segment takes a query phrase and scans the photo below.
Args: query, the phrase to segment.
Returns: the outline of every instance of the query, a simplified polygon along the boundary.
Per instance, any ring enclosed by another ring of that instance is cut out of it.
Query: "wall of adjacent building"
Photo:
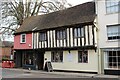
[[[97,20],[98,25],[99,35],[98,34],[99,40],[98,39],[99,45],[100,48],[105,48],[118,47],[118,40],[114,40],[110,41],[107,40],[107,29],[106,25],[115,25],[119,24],[118,19],[119,21],[118,17],[118,13],[112,13],[114,14],[110,13],[112,14],[106,14],[106,9],[105,0],[98,0],[97,5],[96,6],[98,10],[97,9],[97,13],[98,19],[97,17],[98,21]]]

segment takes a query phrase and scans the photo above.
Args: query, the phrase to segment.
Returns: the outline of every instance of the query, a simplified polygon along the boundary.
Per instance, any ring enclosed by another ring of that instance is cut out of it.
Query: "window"
[[[46,41],[47,40],[46,35],[47,37],[46,32],[40,32],[40,41]]]
[[[26,34],[21,34],[20,43],[26,43]]]
[[[81,63],[88,63],[88,52],[86,51],[78,51],[78,62]]]
[[[119,0],[106,0],[106,11],[107,13],[111,13],[120,12],[120,5]]]
[[[84,35],[84,28],[83,27],[79,28],[81,27],[77,28],[74,28],[74,37],[77,38],[85,36]]]
[[[65,29],[63,30],[57,30],[57,38],[58,40],[62,39],[66,39],[66,30]]]
[[[23,64],[26,65],[33,65],[34,57],[33,53],[29,52],[25,52],[23,55]]]
[[[105,61],[106,59],[105,64],[105,68],[118,69],[120,70],[120,51],[105,51]]]
[[[111,40],[120,39],[120,30],[119,32],[120,25],[116,25],[118,26],[108,26],[107,29],[107,34],[108,40]]]
[[[62,62],[63,60],[63,51],[52,51],[51,54],[51,61],[54,62]]]

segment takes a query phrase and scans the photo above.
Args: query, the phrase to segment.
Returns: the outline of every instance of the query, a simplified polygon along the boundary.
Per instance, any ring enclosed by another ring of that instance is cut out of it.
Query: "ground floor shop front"
[[[15,67],[23,68],[27,69],[31,68],[30,69],[36,70],[39,69],[43,69],[44,59],[44,52],[43,51],[35,50],[16,50],[14,56],[15,63]]]
[[[120,48],[116,48],[112,47],[114,48],[105,48],[101,49],[102,58],[102,62],[103,66],[102,66],[104,74],[111,74],[116,75],[120,75]]]
[[[98,55],[94,49],[78,50],[57,50],[55,49],[50,51],[48,50],[49,51],[39,50],[16,50],[15,55],[15,59],[16,67],[26,68],[29,69],[27,68],[36,69],[42,69],[42,71],[45,67],[45,63],[48,61],[50,61],[52,65],[53,69],[53,70],[64,71],[70,71],[79,72],[83,72],[98,73]]]

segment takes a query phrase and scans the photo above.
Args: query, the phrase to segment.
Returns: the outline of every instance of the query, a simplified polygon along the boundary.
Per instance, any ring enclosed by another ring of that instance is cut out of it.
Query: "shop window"
[[[78,62],[81,63],[88,63],[88,51],[78,51]]]
[[[120,51],[105,51],[107,52],[104,54],[108,54],[104,56],[106,57],[104,58],[108,58],[104,60],[106,60],[105,63],[107,64],[106,68],[117,69],[119,69],[120,71]]]
[[[27,52],[29,53],[24,53],[23,56],[23,64],[26,65],[33,65],[33,63],[34,59],[33,61],[34,56],[33,53],[31,53]]]
[[[54,62],[63,62],[63,51],[52,51],[51,54],[51,61]]]

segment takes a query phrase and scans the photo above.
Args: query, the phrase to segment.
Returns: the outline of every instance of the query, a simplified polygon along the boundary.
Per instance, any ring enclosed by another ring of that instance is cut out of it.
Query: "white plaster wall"
[[[98,58],[97,53],[96,54],[94,50],[89,50],[88,53],[88,63],[78,63],[78,51],[76,50],[71,50],[72,57],[70,61],[68,59],[67,54],[68,56],[68,51],[63,51],[63,62],[52,62],[53,69],[60,70],[64,70],[77,71],[81,71],[94,72],[98,72],[98,63],[97,62]],[[45,52],[44,58],[47,58],[47,61],[51,61],[51,51],[46,51],[48,52]]]
[[[98,0],[97,7],[98,11],[97,9],[98,17],[98,19],[97,24],[98,22],[98,26],[99,36],[98,34],[99,40],[98,38],[99,43],[99,47],[102,48],[117,47],[118,47],[118,41],[116,40],[108,41],[107,38],[107,30],[106,25],[114,25],[118,24],[118,13],[110,14],[106,14],[106,9],[105,0]]]

